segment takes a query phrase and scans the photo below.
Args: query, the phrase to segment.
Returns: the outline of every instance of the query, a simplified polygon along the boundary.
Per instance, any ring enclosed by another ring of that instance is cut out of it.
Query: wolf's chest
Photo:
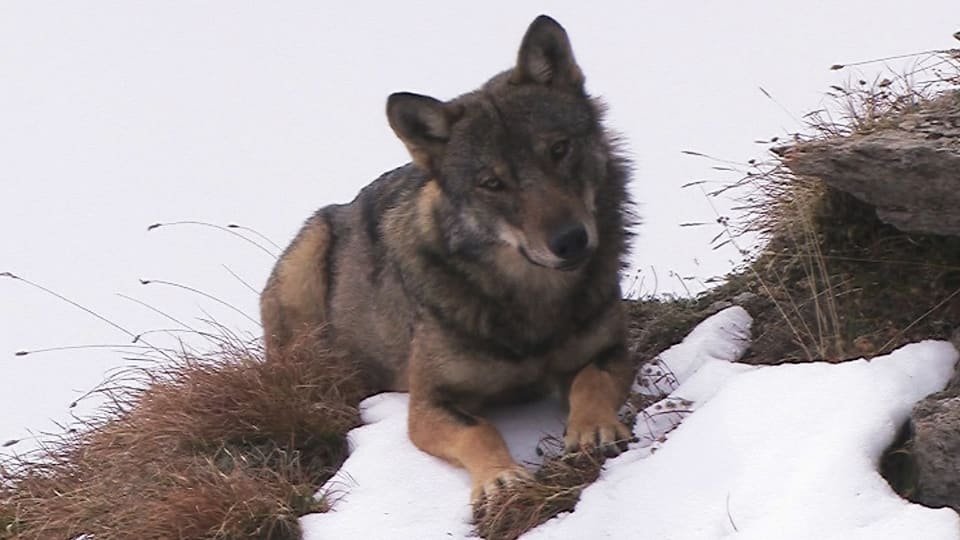
[[[486,355],[453,357],[442,364],[437,374],[439,378],[438,385],[458,395],[460,400],[471,402],[477,406],[536,398],[563,387],[567,378],[587,364],[602,344],[587,337],[571,341],[549,352],[520,359],[515,358],[508,360]]]

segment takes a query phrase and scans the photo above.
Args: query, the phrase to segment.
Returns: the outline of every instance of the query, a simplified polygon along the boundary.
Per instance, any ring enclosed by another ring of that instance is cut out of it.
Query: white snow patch
[[[730,308],[701,323],[684,341],[661,354],[651,367],[662,372],[642,373],[635,388],[651,395],[669,395],[642,413],[635,432],[641,440],[619,457],[608,461],[599,481],[585,490],[575,512],[560,516],[523,536],[529,539],[607,538],[708,539],[888,539],[960,540],[960,517],[950,509],[929,509],[900,500],[876,471],[878,460],[917,400],[943,387],[951,375],[959,353],[946,342],[926,342],[906,346],[885,357],[834,364],[819,363],[758,367],[735,363],[747,346],[750,318],[741,308]],[[381,394],[362,402],[363,426],[350,432],[351,454],[340,471],[320,492],[339,497],[332,512],[302,517],[305,540],[356,537],[402,539],[471,538],[468,476],[465,472],[415,449],[406,436],[407,395]],[[564,418],[560,404],[550,401],[496,411],[492,415],[516,458],[537,466],[536,446],[544,435],[560,436]]]
[[[643,366],[638,374],[632,390],[638,394],[667,397],[639,412],[634,427],[634,434],[639,441],[630,448],[644,448],[662,441],[663,437],[683,421],[696,407],[710,399],[731,375],[753,367],[734,363],[743,355],[749,344],[752,318],[743,308],[736,306],[724,310],[710,317],[697,326],[682,342],[671,347]]]
[[[387,393],[368,398],[361,405],[362,420],[367,424],[351,431],[348,438],[352,453],[341,469],[319,492],[331,495],[337,501],[332,512],[305,516],[301,519],[305,540],[335,538],[389,538],[393,539],[466,538],[471,533],[470,482],[466,472],[417,449],[407,438],[407,394]],[[544,435],[559,436],[563,430],[565,418],[560,404],[554,401],[545,401],[493,412],[489,417],[500,429],[514,457],[520,461],[540,464],[535,448]]]
[[[528,539],[595,538],[721,539],[842,539],[901,540],[909,530],[911,537],[927,540],[955,540],[960,538],[960,518],[950,509],[928,509],[899,499],[876,470],[879,459],[908,415],[913,403],[946,385],[958,355],[947,342],[926,342],[907,346],[885,357],[834,364],[818,363],[764,367],[733,376],[714,397],[673,432],[668,442],[646,460],[617,459],[608,461],[603,480],[586,489],[574,513],[557,518],[524,536]]]
[[[681,381],[685,381],[705,364],[712,361],[733,362],[741,357],[750,343],[750,327],[753,320],[744,308],[735,306],[721,311],[703,321],[680,343],[671,347],[646,364],[638,375],[633,390],[638,393],[656,396],[666,395],[676,390]]]

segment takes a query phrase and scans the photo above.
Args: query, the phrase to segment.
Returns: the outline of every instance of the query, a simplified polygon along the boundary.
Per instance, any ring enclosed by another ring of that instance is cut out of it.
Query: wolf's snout
[[[572,223],[560,228],[551,238],[548,244],[552,253],[564,261],[565,266],[573,266],[585,259],[589,252],[588,246],[589,242],[589,236],[586,227],[581,223]]]

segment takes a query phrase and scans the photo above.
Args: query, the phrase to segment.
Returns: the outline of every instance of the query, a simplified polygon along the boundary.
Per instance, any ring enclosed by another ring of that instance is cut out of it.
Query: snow
[[[960,540],[960,517],[950,509],[930,509],[901,500],[877,473],[877,463],[915,402],[947,384],[959,355],[949,343],[931,341],[908,345],[886,356],[837,364],[819,363],[757,367],[736,363],[748,345],[750,315],[734,306],[704,321],[681,343],[662,353],[638,379],[635,390],[666,397],[640,414],[635,432],[640,440],[621,456],[608,461],[599,481],[585,490],[575,512],[557,517],[524,535],[525,539],[613,538],[702,539],[901,539],[908,535],[926,540]],[[319,491],[337,500],[333,512],[302,517],[305,540],[355,537],[405,539],[472,537],[467,473],[415,449],[406,436],[407,395],[380,394],[362,403],[363,426],[350,432],[351,454],[339,473]],[[496,411],[491,416],[503,433],[515,457],[536,467],[536,447],[542,436],[562,433],[563,413],[558,403],[546,402]]]
[[[418,450],[407,438],[407,394],[387,393],[370,398],[363,403],[362,416],[367,425],[353,430],[348,438],[353,452],[336,476],[321,489],[321,493],[329,493],[338,501],[333,512],[305,516],[301,520],[305,533],[304,540],[334,538],[467,538],[471,531],[469,499],[470,483],[466,472]],[[559,435],[563,428],[563,416],[557,403],[545,402],[512,409],[512,415],[500,415],[495,421],[502,431],[515,457],[521,460],[536,461],[535,447],[542,433]]]
[[[833,364],[818,363],[759,368],[731,376],[716,395],[685,420],[654,455],[638,460],[629,455],[610,461],[600,481],[585,491],[576,512],[547,524],[527,538],[637,537],[692,539],[724,538],[789,539],[901,538],[907,529],[921,539],[960,539],[960,520],[951,510],[932,510],[909,504],[897,497],[876,471],[876,465],[915,401],[943,386],[952,372],[957,352],[947,343],[928,342],[910,345],[882,358]],[[638,522],[611,501],[628,501],[633,508],[644,508],[644,519]]]

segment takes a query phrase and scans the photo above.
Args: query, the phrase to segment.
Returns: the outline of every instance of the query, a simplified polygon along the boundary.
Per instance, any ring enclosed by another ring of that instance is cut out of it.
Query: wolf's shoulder
[[[399,204],[411,197],[429,180],[429,176],[413,164],[409,163],[385,173],[363,188],[351,204],[360,208],[367,220],[383,214],[386,210]]]
[[[420,169],[410,162],[404,165],[384,173],[361,190],[355,200],[371,199],[380,200],[393,198],[399,194],[415,191],[428,181],[428,176]]]

